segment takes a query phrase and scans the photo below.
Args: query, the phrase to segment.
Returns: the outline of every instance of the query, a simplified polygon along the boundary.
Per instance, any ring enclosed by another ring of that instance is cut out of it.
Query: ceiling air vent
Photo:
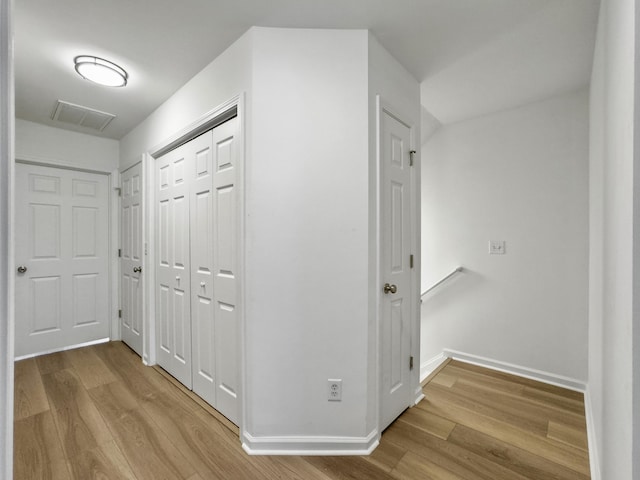
[[[116,115],[100,111],[86,107],[59,100],[58,100],[52,116],[53,120],[72,124],[99,131],[103,131],[110,122]]]

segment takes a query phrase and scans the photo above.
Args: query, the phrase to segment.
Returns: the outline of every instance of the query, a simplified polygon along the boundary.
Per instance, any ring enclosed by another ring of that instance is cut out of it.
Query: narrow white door
[[[197,177],[202,183],[194,192],[191,232],[198,240],[192,239],[192,255],[195,254],[194,265],[198,265],[199,273],[193,275],[194,283],[201,292],[194,300],[194,309],[200,309],[193,317],[194,390],[230,420],[237,423],[238,413],[238,248],[238,201],[237,182],[238,174],[237,137],[238,121],[237,117],[215,128],[208,137],[211,147],[209,174],[206,179],[202,173],[205,168],[204,145],[196,148]],[[206,208],[211,208],[205,216],[205,197],[209,202]],[[209,293],[210,280],[213,282],[213,294]],[[203,202],[201,207],[196,202]]]
[[[381,324],[381,429],[385,428],[411,404],[410,368],[411,317],[412,287],[410,264],[412,227],[411,222],[411,205],[410,128],[383,109],[381,116],[381,238],[382,244],[381,259],[382,301]]]
[[[213,181],[214,170],[212,148],[212,132],[210,131],[189,142],[189,150],[188,161],[193,164],[194,176],[190,197],[191,262],[192,266],[191,280],[193,293],[191,304],[192,329],[193,391],[206,400],[210,405],[215,405],[215,397],[214,380],[215,376],[214,319],[213,242],[214,238]]]
[[[191,333],[190,304],[191,298],[190,237],[189,204],[190,172],[192,168],[192,161],[188,159],[189,143],[165,154],[156,161],[157,201],[156,212],[157,216],[156,247],[157,252],[156,275],[156,296],[157,336],[158,341],[157,356],[158,363],[188,388],[192,388]]]
[[[141,279],[143,259],[142,218],[142,187],[141,162],[121,173],[121,307],[121,328],[122,340],[142,357],[143,334],[143,288]]]
[[[16,221],[15,262],[16,266],[15,299],[16,316],[15,329],[15,351],[17,357],[62,349],[72,346],[108,338],[110,334],[109,323],[108,200],[108,177],[103,175],[17,163],[16,168]]]

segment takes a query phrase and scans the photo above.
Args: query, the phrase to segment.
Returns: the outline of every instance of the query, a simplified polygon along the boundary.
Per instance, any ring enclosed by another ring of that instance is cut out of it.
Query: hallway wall
[[[422,361],[427,363],[446,348],[583,382],[587,379],[588,183],[588,91],[582,90],[517,108],[442,127],[423,145],[422,164],[422,292],[459,265],[466,270],[422,298]],[[489,240],[506,240],[506,255],[489,255]]]

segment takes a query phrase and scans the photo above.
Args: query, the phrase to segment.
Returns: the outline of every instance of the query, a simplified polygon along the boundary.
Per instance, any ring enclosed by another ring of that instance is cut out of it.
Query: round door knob
[[[27,269],[27,267],[23,265],[22,265],[18,267],[17,268],[17,272],[21,274],[22,274],[26,273]]]
[[[133,270],[134,273],[141,273],[142,271],[142,267],[134,267]]]
[[[390,294],[388,293],[395,294],[397,291],[397,286],[394,284],[385,283],[383,290],[385,294]]]

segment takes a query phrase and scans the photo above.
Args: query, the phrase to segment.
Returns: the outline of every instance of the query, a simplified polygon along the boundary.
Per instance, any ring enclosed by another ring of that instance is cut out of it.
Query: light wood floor
[[[242,450],[236,433],[157,370],[143,366],[137,356],[122,343],[116,342],[16,362],[15,453],[15,480],[164,479],[209,480],[275,479],[328,480],[427,479],[545,480],[552,479],[588,479],[589,474],[583,399],[581,394],[457,362],[451,362],[423,388],[427,399],[408,410],[383,434],[380,445],[370,457],[278,457],[248,456]]]

